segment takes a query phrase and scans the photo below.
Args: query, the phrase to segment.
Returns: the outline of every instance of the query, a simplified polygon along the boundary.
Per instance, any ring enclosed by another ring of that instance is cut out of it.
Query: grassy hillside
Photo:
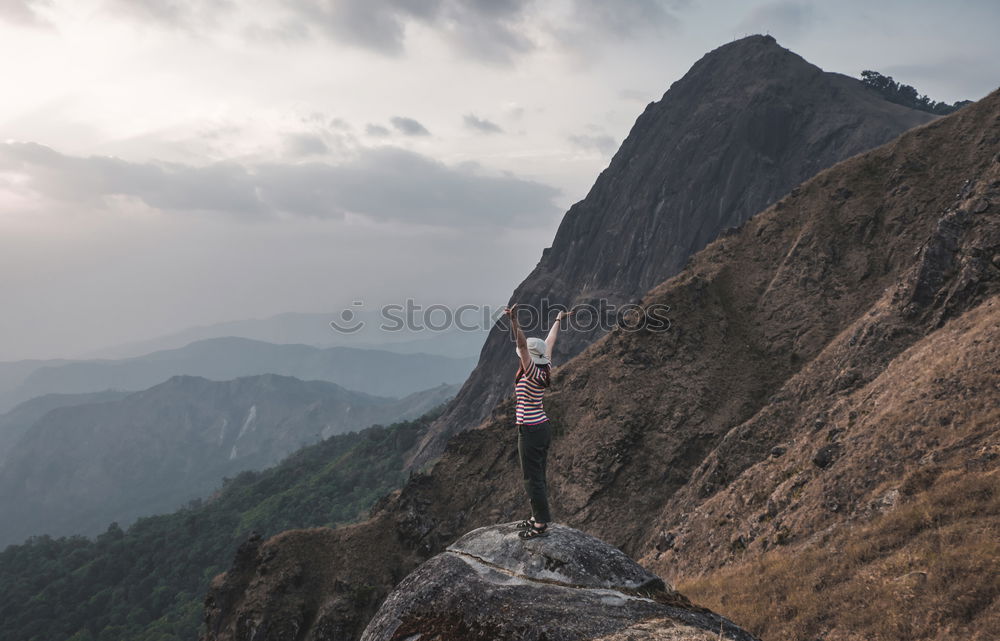
[[[693,600],[714,609],[721,610],[764,639],[849,639],[853,633],[872,639],[950,639],[987,640],[1000,638],[1000,572],[1000,479],[997,472],[967,474],[954,469],[934,478],[929,488],[921,488],[911,501],[863,526],[834,533],[820,544],[796,546],[756,555],[700,578],[679,582],[678,587]]]

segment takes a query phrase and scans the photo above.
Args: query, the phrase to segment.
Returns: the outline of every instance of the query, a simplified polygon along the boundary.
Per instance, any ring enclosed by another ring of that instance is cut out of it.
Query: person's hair
[[[542,372],[542,385],[544,389],[550,386],[551,369],[550,364],[538,365],[535,366]],[[524,374],[524,369],[523,365],[519,365],[517,372],[516,372],[514,380],[516,384]]]

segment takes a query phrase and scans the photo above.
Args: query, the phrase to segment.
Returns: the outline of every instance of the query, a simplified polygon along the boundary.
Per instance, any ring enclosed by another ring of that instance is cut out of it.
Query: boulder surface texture
[[[694,605],[658,577],[641,567],[618,549],[576,529],[556,524],[550,525],[548,536],[527,540],[520,539],[514,523],[480,528],[467,534],[405,578],[387,598],[362,635],[362,641],[453,641],[478,639],[532,641],[624,640],[643,641],[730,639],[736,641],[754,641],[754,637],[721,616]]]

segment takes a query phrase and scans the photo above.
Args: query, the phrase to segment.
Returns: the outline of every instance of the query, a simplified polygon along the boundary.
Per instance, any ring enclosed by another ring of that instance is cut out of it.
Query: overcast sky
[[[746,34],[764,31],[821,68],[856,76],[864,68],[877,69],[939,100],[978,99],[1000,84],[1000,3],[990,1],[701,2],[688,0],[0,0],[0,353],[0,359],[76,356],[101,347],[171,332],[188,326],[288,312],[332,312],[359,298],[371,306],[411,297],[426,303],[502,305],[548,246],[565,208],[584,196],[648,101],[655,100],[705,52]]]

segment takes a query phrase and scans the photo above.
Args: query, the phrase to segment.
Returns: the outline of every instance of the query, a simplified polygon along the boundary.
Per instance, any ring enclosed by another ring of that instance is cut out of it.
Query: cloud
[[[117,158],[97,156],[85,157],[66,156],[38,143],[15,143],[0,144],[0,170],[23,174],[27,177],[26,185],[36,192],[52,199],[81,205],[104,206],[104,197],[118,195],[133,196],[158,209],[181,211],[222,211],[247,215],[260,215],[268,212],[265,203],[255,196],[253,178],[245,167],[234,163],[217,163],[202,168],[171,163],[131,163]]]
[[[386,137],[391,134],[390,130],[384,126],[372,123],[368,123],[365,130],[367,135],[375,137]]]
[[[172,28],[193,31],[199,31],[206,27],[216,27],[221,19],[232,13],[236,6],[234,0],[106,0],[104,6],[106,13],[117,16],[125,16],[137,21],[162,25]]]
[[[52,7],[52,0],[1,0],[0,5],[0,21],[4,21],[21,26],[51,26],[48,20],[40,15],[39,9],[47,9]]]
[[[600,58],[607,47],[632,46],[645,39],[660,38],[674,34],[680,30],[681,22],[677,15],[679,11],[690,4],[689,0],[618,0],[611,2],[604,0],[572,0],[564,19],[551,24],[548,30],[558,46],[585,65],[591,64]]]
[[[313,0],[292,0],[286,4],[296,19],[310,32],[317,32],[339,42],[388,54],[398,54],[402,52],[405,33],[405,23],[412,18],[427,18],[422,7],[430,7],[432,3],[410,3],[394,0],[371,2],[367,0],[339,0],[335,2],[317,2]]]
[[[347,213],[365,216],[377,221],[456,227],[532,227],[550,224],[559,211],[553,201],[560,191],[547,185],[509,175],[490,175],[469,164],[450,166],[417,153],[393,147],[364,149],[348,161],[337,164],[310,162],[292,164],[264,163],[249,165],[227,162],[198,166],[159,162],[135,163],[112,157],[93,156],[85,157],[69,156],[37,143],[8,142],[0,145],[0,172],[21,176],[16,186],[55,201],[104,209],[117,197],[133,197],[151,207],[168,212],[217,212],[250,219],[288,215],[332,219],[343,218]]]
[[[397,116],[390,119],[391,124],[399,131],[405,135],[410,136],[426,136],[431,134],[421,123],[414,119],[406,117]]]
[[[618,146],[614,138],[608,135],[600,134],[580,134],[568,136],[568,140],[579,148],[589,150],[596,150],[605,155],[609,155],[615,152]]]
[[[285,150],[288,156],[301,157],[313,155],[322,155],[331,151],[320,135],[309,133],[298,133],[287,136],[285,140]]]
[[[535,45],[520,32],[530,0],[432,0],[421,2],[406,0],[338,0],[334,2],[317,2],[313,0],[290,0],[285,5],[308,32],[325,36],[335,41],[389,55],[400,55],[404,52],[408,24],[415,23],[437,31],[456,48],[482,61],[505,64],[510,63],[517,55],[531,50]]]
[[[482,119],[471,113],[465,115],[463,119],[465,126],[483,133],[491,134],[494,133],[502,133],[503,129],[495,123],[486,119]]]
[[[688,0],[569,0],[555,9],[534,0],[262,0],[247,11],[233,0],[103,0],[107,15],[122,16],[145,23],[190,30],[209,37],[221,24],[234,23],[233,31],[255,42],[262,37],[289,42],[321,37],[338,44],[396,57],[404,55],[414,29],[429,30],[468,59],[505,67],[538,48],[538,41],[549,42],[554,36],[556,44],[580,53],[603,40],[625,41],[638,36],[674,31],[680,25],[676,12],[692,3]],[[8,0],[20,4],[33,0]]]
[[[802,2],[786,1],[778,1],[765,4],[755,8],[745,17],[741,21],[737,27],[738,31],[744,33],[769,33],[783,39],[794,38],[809,28],[814,21],[816,13],[813,6]]]
[[[639,35],[678,29],[680,22],[676,15],[677,11],[687,6],[689,2],[682,0],[619,0],[615,2],[608,2],[604,0],[574,0],[573,17],[576,23],[576,28],[570,28],[571,33],[582,29],[594,33],[600,33],[620,39],[626,39]]]
[[[453,0],[447,3],[440,25],[444,33],[456,48],[483,62],[504,65],[511,64],[517,57],[530,52],[536,48],[535,42],[524,33],[528,18],[526,9],[532,4],[532,0]]]

